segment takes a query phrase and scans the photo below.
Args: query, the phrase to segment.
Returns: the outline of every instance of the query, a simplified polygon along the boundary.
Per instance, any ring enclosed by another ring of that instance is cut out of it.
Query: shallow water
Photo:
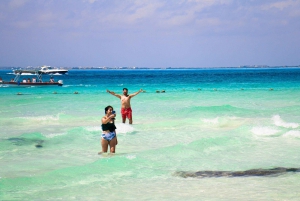
[[[56,77],[64,80],[64,87],[45,87],[13,88],[4,86],[0,86],[0,163],[1,167],[0,172],[0,200],[56,200],[60,199],[93,200],[184,200],[299,200],[300,173],[290,173],[261,177],[184,178],[176,176],[176,171],[241,171],[262,168],[266,169],[275,167],[300,168],[300,127],[300,69],[215,69],[215,70],[91,70],[87,71],[71,70],[68,75]],[[100,121],[106,105],[112,105],[117,112],[116,126],[119,144],[115,155],[99,155],[101,130]],[[146,90],[132,99],[133,117],[134,125],[122,124],[120,116],[120,100],[106,92],[106,88],[121,93],[123,87],[129,88],[129,94],[141,89]],[[5,80],[10,79],[9,71],[1,70],[0,75]],[[166,93],[155,93],[164,89]]]

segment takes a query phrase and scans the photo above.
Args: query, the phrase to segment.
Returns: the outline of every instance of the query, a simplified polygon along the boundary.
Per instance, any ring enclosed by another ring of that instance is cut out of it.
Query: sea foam
[[[18,117],[21,119],[35,120],[38,121],[47,121],[49,120],[54,121],[58,121],[59,119],[59,114],[55,116],[53,115],[37,116],[32,116]]]
[[[251,130],[252,133],[257,136],[270,136],[274,135],[279,132],[279,130],[269,127],[253,127]]]
[[[284,137],[295,137],[300,138],[300,131],[298,130],[293,130],[289,131],[282,136]]]
[[[66,135],[66,133],[51,133],[49,134],[43,134],[43,136],[45,136],[47,138],[53,138],[59,136]]]
[[[117,123],[116,125],[117,129],[117,133],[120,134],[132,133],[134,131],[134,127],[132,125],[120,123]]]
[[[284,122],[279,115],[274,115],[272,118],[274,125],[281,127],[288,128],[295,128],[299,127],[299,124],[297,123],[292,123]]]
[[[205,123],[213,124],[217,124],[219,121],[219,117],[215,117],[217,118],[209,119],[203,119],[201,120]]]

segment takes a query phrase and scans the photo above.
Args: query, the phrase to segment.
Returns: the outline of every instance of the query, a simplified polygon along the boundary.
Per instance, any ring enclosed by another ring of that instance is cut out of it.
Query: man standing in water
[[[122,95],[116,94],[114,92],[107,90],[107,92],[121,99],[121,106],[122,122],[125,123],[126,121],[126,116],[129,120],[129,124],[132,124],[132,112],[130,102],[131,98],[135,96],[144,90],[140,89],[138,92],[128,95],[128,90],[127,88],[123,88],[123,93]]]

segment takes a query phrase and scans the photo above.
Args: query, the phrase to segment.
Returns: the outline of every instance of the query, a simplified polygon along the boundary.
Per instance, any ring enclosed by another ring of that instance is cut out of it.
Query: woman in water
[[[116,127],[114,123],[114,119],[116,115],[114,111],[112,106],[107,106],[105,109],[105,115],[102,119],[102,139],[101,137],[102,152],[99,152],[99,154],[103,153],[107,153],[108,148],[108,144],[110,147],[110,153],[115,153],[116,145],[117,145],[117,141],[116,130],[115,132]]]

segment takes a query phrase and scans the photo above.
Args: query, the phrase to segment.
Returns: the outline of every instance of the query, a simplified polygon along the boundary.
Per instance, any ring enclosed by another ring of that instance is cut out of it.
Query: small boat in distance
[[[68,73],[68,70],[64,69],[61,69],[49,66],[42,66],[40,70],[38,70],[44,74],[64,74]]]
[[[51,73],[44,72],[38,69],[36,70],[13,70],[13,74],[15,74],[15,78],[10,80],[9,82],[1,80],[0,83],[0,85],[15,86],[19,87],[20,86],[28,87],[31,86],[61,86],[63,85],[63,81],[61,80],[55,81],[52,76],[52,75],[56,75],[57,71],[56,73],[49,72]],[[42,79],[42,75],[49,75],[51,76],[48,82],[44,82]],[[32,76],[30,77],[25,78],[21,80],[20,81],[21,76]]]
[[[14,74],[18,74],[18,73],[22,72],[22,74],[30,74],[28,75],[33,74],[33,76],[36,72],[37,71],[41,74],[59,75],[60,75],[68,73],[68,70],[66,69],[62,69],[54,67],[48,66],[42,66],[36,69],[30,70],[29,69],[27,70],[13,70]]]

